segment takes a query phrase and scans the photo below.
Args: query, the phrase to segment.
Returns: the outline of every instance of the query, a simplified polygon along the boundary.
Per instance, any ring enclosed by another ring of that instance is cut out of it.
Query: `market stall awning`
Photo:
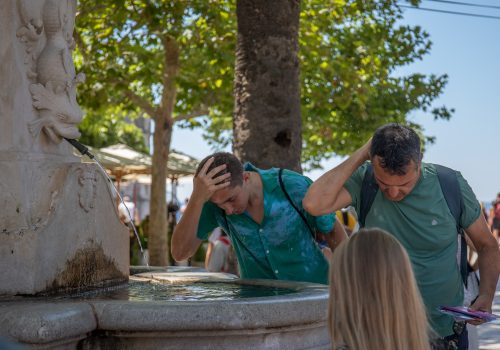
[[[112,175],[118,178],[133,174],[151,174],[152,160],[150,155],[137,151],[126,145],[122,144],[117,144],[100,149],[89,147],[90,153],[91,151],[104,168],[108,170]],[[176,178],[194,175],[198,163],[197,159],[180,152],[172,150],[169,155],[167,166],[167,174],[169,178]]]

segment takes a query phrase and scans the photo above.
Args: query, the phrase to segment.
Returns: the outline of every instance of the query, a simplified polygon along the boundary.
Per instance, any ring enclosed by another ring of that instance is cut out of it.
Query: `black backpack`
[[[469,272],[467,260],[467,246],[463,229],[460,225],[460,217],[464,207],[463,200],[455,170],[436,164],[434,165],[436,169],[441,189],[451,213],[455,219],[457,234],[461,236],[460,243],[460,271],[463,283],[467,288],[467,276]],[[373,168],[370,163],[366,170],[362,183],[360,199],[360,211],[358,219],[360,227],[364,227],[366,217],[372,205],[379,188],[375,180],[373,172]]]

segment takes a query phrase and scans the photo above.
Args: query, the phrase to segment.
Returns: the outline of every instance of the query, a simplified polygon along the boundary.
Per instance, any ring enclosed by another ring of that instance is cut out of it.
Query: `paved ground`
[[[478,327],[479,342],[481,350],[500,350],[500,322],[494,323],[496,324],[490,323],[484,324]],[[493,309],[494,314],[500,315],[500,280],[497,286],[494,302]]]

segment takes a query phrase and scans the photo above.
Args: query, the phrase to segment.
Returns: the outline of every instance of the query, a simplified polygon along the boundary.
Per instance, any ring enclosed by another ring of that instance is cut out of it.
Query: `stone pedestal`
[[[129,232],[119,220],[110,188],[104,176],[94,164],[68,163],[49,161],[7,161],[0,158],[0,207],[4,209],[0,213],[0,294],[31,294],[62,289],[82,289],[108,282],[122,281],[128,279],[129,259]]]

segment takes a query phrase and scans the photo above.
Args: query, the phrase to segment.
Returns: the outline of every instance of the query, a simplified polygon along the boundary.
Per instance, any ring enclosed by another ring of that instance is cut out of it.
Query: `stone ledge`
[[[97,323],[92,308],[89,304],[81,302],[76,303],[66,302],[61,303],[51,302],[25,302],[10,302],[0,305],[0,335],[25,344],[44,344],[63,341],[65,339],[82,339],[97,328]]]
[[[327,349],[329,342],[327,323],[328,286],[308,283],[270,280],[234,280],[232,275],[222,276],[218,274],[205,273],[206,277],[212,277],[211,282],[264,286],[295,289],[296,293],[262,297],[255,297],[227,300],[169,301],[133,301],[126,298],[119,300],[85,299],[70,301],[17,297],[0,301],[0,336],[13,340],[34,349],[77,349],[88,350],[116,348],[125,348],[134,350],[195,348],[200,349],[232,349],[236,347],[242,350],[253,349],[293,350],[302,349]],[[170,273],[155,273],[151,277],[156,280],[168,279]],[[179,275],[198,279],[205,283],[203,276],[193,272]],[[132,280],[141,280],[146,276],[139,278],[134,276]]]

